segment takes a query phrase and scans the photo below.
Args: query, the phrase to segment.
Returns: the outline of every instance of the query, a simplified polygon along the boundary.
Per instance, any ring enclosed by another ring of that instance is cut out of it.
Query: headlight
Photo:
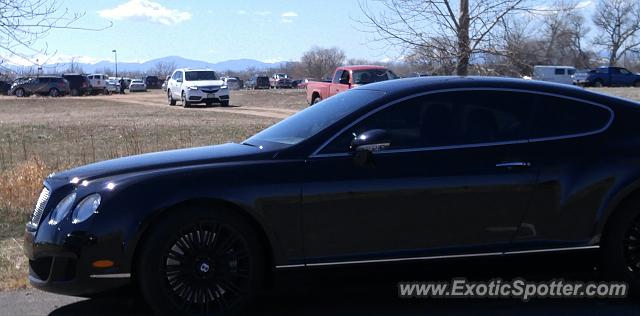
[[[188,89],[191,90],[198,90],[198,87],[196,86],[189,86]]]
[[[223,85],[219,88],[222,89],[226,89],[229,87],[227,85]]]
[[[77,206],[73,212],[72,221],[73,225],[84,221],[96,213],[101,201],[101,195],[95,193],[88,196],[81,201]]]
[[[76,197],[76,193],[75,192],[68,195],[62,200],[58,204],[52,212],[51,217],[48,224],[55,225],[65,218],[71,209]]]

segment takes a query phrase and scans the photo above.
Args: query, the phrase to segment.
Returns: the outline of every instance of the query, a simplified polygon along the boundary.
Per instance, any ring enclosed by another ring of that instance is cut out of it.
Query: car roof
[[[575,67],[571,66],[566,66],[558,65],[556,66],[552,65],[535,65],[534,68],[560,68],[571,69],[575,69]]]
[[[214,71],[215,73],[215,70],[203,68],[181,68],[176,70],[187,71]]]
[[[339,70],[349,70],[353,71],[364,70],[375,69],[386,70],[387,68],[383,66],[373,65],[354,65],[350,66],[346,66],[338,67]]]
[[[521,78],[489,77],[469,76],[465,77],[457,76],[434,76],[430,77],[416,77],[401,79],[383,81],[360,86],[352,90],[372,90],[384,92],[387,95],[407,95],[438,90],[474,88],[484,88],[500,90],[520,90],[547,93],[551,93],[598,101],[607,100],[620,100],[637,104],[636,102],[629,100],[591,91],[575,86],[544,81],[519,79]]]

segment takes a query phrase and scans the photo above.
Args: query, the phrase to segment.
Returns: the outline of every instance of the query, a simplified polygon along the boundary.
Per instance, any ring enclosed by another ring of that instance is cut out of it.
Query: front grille
[[[44,211],[46,205],[50,196],[50,194],[49,190],[45,187],[40,194],[38,199],[30,222],[29,225],[34,228],[37,228],[39,224]]]
[[[219,90],[217,89],[210,89],[212,90],[207,89],[203,89],[201,90],[205,93],[215,93]]]

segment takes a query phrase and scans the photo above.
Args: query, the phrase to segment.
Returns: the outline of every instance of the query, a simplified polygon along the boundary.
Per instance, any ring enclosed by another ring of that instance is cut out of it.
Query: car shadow
[[[579,257],[560,259],[556,258],[551,260],[540,258],[528,259],[492,259],[477,261],[421,263],[394,265],[356,266],[337,268],[318,268],[311,270],[294,270],[278,272],[274,281],[275,287],[262,295],[247,315],[350,315],[487,315],[539,315],[545,313],[572,315],[636,315],[640,309],[640,301],[629,299],[536,299],[526,302],[515,299],[481,299],[477,298],[455,299],[407,299],[398,297],[397,283],[401,281],[445,281],[457,277],[464,277],[473,281],[490,280],[496,278],[507,280],[520,277],[533,281],[546,281],[556,279],[584,281],[596,280],[598,272]],[[151,315],[150,309],[128,295],[86,300],[60,307],[48,315]]]

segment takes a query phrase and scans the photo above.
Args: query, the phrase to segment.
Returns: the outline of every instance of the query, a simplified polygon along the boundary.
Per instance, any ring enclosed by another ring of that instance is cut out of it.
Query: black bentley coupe
[[[157,312],[171,314],[195,312],[224,313],[246,306],[276,269],[355,264],[551,252],[597,252],[607,277],[629,282],[632,292],[640,289],[640,104],[568,86],[515,79],[462,77],[406,78],[367,85],[333,96],[270,127],[243,142],[141,155],[100,162],[48,176],[25,234],[25,250],[30,265],[29,282],[41,290],[72,295],[91,295],[133,283]]]

